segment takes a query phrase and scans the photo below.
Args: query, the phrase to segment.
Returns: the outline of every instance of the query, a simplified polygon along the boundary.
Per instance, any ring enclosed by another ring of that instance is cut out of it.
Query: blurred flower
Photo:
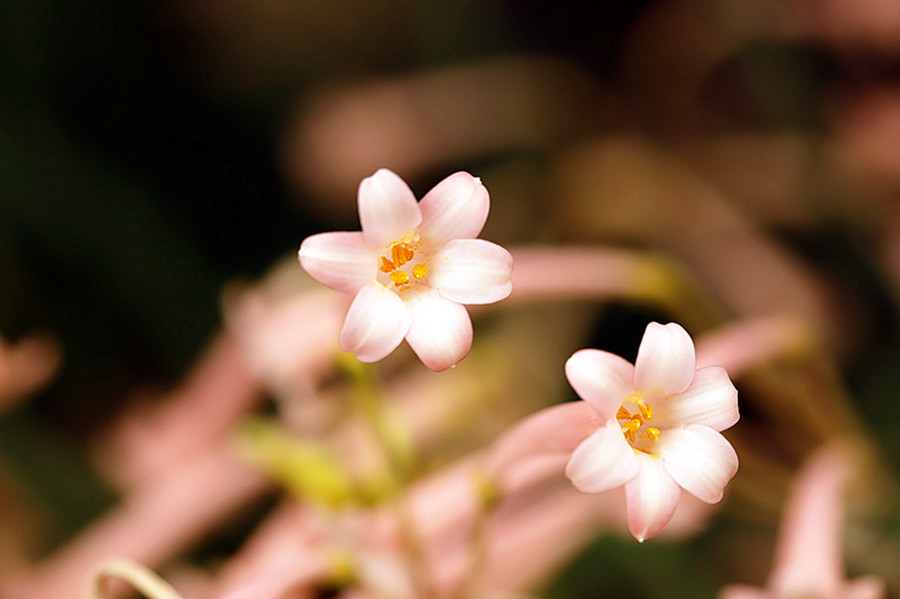
[[[506,298],[511,291],[512,256],[503,247],[477,238],[489,213],[489,194],[479,180],[462,171],[445,178],[419,202],[401,177],[383,168],[360,184],[358,199],[362,231],[321,233],[303,240],[299,252],[300,263],[312,277],[327,286],[354,296],[339,338],[341,348],[365,362],[379,361],[393,351],[404,337],[426,366],[438,372],[454,365],[468,353],[472,342],[472,325],[464,304],[487,304]]]
[[[567,378],[580,397],[594,408],[602,421],[602,425],[575,449],[566,468],[566,474],[580,491],[597,494],[625,484],[629,529],[640,542],[656,534],[671,520],[677,506],[682,488],[708,504],[721,500],[724,487],[737,471],[739,458],[720,432],[738,421],[737,392],[723,368],[714,366],[697,369],[693,341],[679,324],[650,323],[646,330],[634,365],[611,353],[593,349],[579,350],[566,363]]]
[[[62,359],[62,349],[58,340],[50,334],[42,332],[30,334],[11,344],[0,336],[0,412],[34,392],[50,380],[55,373]]]
[[[335,368],[335,357],[340,351],[336,342],[349,302],[345,295],[323,288],[296,268],[296,264],[291,260],[290,271],[282,271],[280,266],[265,279],[254,285],[232,290],[225,299],[225,318],[228,331],[234,334],[240,346],[243,358],[255,378],[279,399],[290,400],[294,403],[310,402],[311,390]]]
[[[767,590],[743,585],[729,585],[723,589],[719,599],[788,599],[798,597],[814,599],[880,599],[885,596],[884,582],[874,577],[864,577],[851,581],[844,581],[841,562],[841,536],[843,504],[842,495],[851,464],[841,446],[832,445],[820,450],[808,460],[796,479],[788,500],[778,541],[775,562]]]

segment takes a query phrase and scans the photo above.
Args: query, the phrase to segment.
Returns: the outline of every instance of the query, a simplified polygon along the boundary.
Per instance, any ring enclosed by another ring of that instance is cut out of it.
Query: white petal
[[[636,454],[640,464],[638,474],[625,485],[629,530],[638,541],[642,542],[658,533],[672,518],[680,497],[680,488],[667,472],[661,458],[656,458],[643,454]]]
[[[361,362],[372,362],[380,360],[388,355],[400,344],[410,327],[411,315],[405,302],[394,293],[379,283],[371,283],[361,289],[354,299],[349,309],[339,340],[342,350],[353,353]]]
[[[406,336],[407,341],[425,365],[432,370],[441,371],[453,366],[466,356],[471,347],[473,336],[471,320],[464,306],[441,297],[437,290],[418,294],[408,299],[407,304],[412,316],[412,321]]]
[[[593,349],[584,349],[576,352],[566,362],[565,371],[568,381],[579,396],[593,407],[604,420],[614,420],[616,412],[626,397],[632,393],[631,382],[633,376],[634,368],[629,362],[617,355],[605,351]]]
[[[496,244],[480,239],[457,239],[449,242],[432,260],[434,284],[446,299],[463,304],[488,304],[504,299],[510,294],[512,288],[511,277],[513,258],[507,250]]]
[[[419,230],[432,244],[441,245],[452,239],[474,238],[479,235],[486,221],[489,211],[489,195],[487,190],[478,179],[465,172],[458,172],[444,179],[424,196],[419,205],[422,215],[422,221]]]
[[[693,343],[687,332],[679,325],[675,323],[664,325],[655,322],[648,325],[639,348],[635,364],[634,386],[644,391],[646,395],[678,393],[687,389],[694,375],[695,367],[695,352]]]
[[[358,194],[358,202],[361,225],[366,242],[371,249],[377,249],[408,234],[411,230],[417,227],[423,218],[413,193],[408,186],[398,175],[387,169],[381,169],[360,183]]]
[[[573,453],[566,467],[565,473],[579,491],[586,493],[600,493],[621,486],[633,478],[638,473],[639,463],[634,451],[626,441],[618,424],[613,420],[600,428],[580,444]]]
[[[737,392],[726,371],[722,367],[712,366],[697,370],[692,383],[686,391],[653,402],[654,414],[654,421],[659,428],[677,427],[689,424],[701,424],[718,431],[724,430],[734,425],[739,419]]]
[[[377,274],[377,263],[376,256],[367,246],[361,232],[330,232],[310,236],[302,242],[298,254],[301,266],[317,281],[333,289],[353,294],[365,285],[374,281]]]
[[[702,501],[712,504],[721,500],[724,488],[738,470],[738,457],[732,446],[722,435],[710,428],[702,425],[691,425],[682,429],[670,429],[662,432],[657,447],[664,461],[666,470],[680,486]]]

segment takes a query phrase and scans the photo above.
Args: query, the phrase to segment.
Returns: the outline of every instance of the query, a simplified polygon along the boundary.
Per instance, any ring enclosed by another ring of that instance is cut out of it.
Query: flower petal
[[[667,430],[662,433],[657,447],[664,460],[666,470],[680,486],[702,501],[712,504],[721,500],[724,488],[738,470],[738,457],[730,443],[720,434],[707,426],[699,425],[691,425],[685,428]]]
[[[839,596],[842,599],[883,599],[887,594],[886,586],[884,581],[874,576],[865,576],[853,580],[846,583]]]
[[[376,173],[360,182],[358,194],[358,203],[361,225],[366,242],[371,249],[377,249],[404,236],[419,225],[422,219],[422,215],[413,193],[408,186],[398,175],[387,169],[379,169]]]
[[[701,424],[718,431],[724,430],[734,425],[739,419],[737,397],[738,393],[725,370],[717,365],[698,369],[690,386],[681,393],[669,396],[666,400],[654,402],[654,421],[659,428],[667,428],[692,424]]]
[[[443,297],[452,301],[464,304],[488,304],[504,299],[510,294],[512,288],[511,277],[513,262],[511,254],[504,248],[491,242],[479,239],[457,239],[449,242],[432,260],[434,271],[432,280]]]
[[[662,459],[643,454],[635,454],[640,463],[638,474],[625,485],[627,514],[630,532],[640,543],[657,534],[671,519],[676,509],[680,495],[680,488],[668,473]]]
[[[617,411],[626,397],[632,393],[631,381],[633,377],[634,367],[626,360],[617,355],[597,349],[585,349],[575,352],[565,363],[565,371],[567,379],[578,395],[592,406],[604,420],[614,420]]]
[[[343,351],[352,352],[358,360],[365,362],[375,362],[387,356],[400,344],[410,327],[411,315],[406,303],[394,293],[379,283],[371,283],[361,289],[354,299],[348,311],[339,339],[340,346]]]
[[[418,230],[435,245],[441,245],[452,239],[473,238],[478,236],[485,224],[489,211],[489,193],[480,180],[467,173],[461,171],[447,177],[426,194],[419,204],[422,215],[422,222]]]
[[[412,321],[406,336],[407,341],[425,365],[432,370],[441,371],[454,365],[467,355],[472,343],[473,335],[471,320],[464,306],[441,297],[437,290],[418,294],[408,299],[406,303],[412,316]]]
[[[741,584],[732,584],[723,588],[716,599],[777,599],[775,594],[759,588]]]
[[[490,476],[497,477],[504,470],[524,460],[558,454],[571,456],[574,450],[603,424],[592,407],[585,402],[578,401],[558,404],[539,410],[515,424],[504,432],[489,450],[485,468]]]
[[[769,578],[769,586],[781,595],[807,594],[818,596],[839,596],[837,592],[843,582],[841,533],[843,529],[844,503],[844,491],[853,467],[845,448],[839,445],[826,445],[808,458],[792,484],[783,513],[773,568]]]
[[[600,428],[581,443],[574,451],[565,469],[565,473],[579,491],[586,493],[600,493],[621,486],[633,478],[638,472],[640,466],[636,455],[625,439],[616,421],[612,420]]]
[[[298,255],[301,266],[317,281],[333,289],[347,293],[355,294],[359,289],[375,280],[377,272],[377,263],[375,254],[368,248],[361,232],[328,232],[314,235],[306,238],[301,244]]]
[[[678,323],[661,324],[653,322],[648,324],[639,348],[635,364],[634,387],[644,391],[646,396],[657,394],[672,394],[684,391],[690,384],[695,372],[695,352],[693,342],[687,332]]]

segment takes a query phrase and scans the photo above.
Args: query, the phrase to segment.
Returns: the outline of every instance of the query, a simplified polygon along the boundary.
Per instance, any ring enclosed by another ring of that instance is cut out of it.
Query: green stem
[[[402,488],[404,483],[412,477],[413,467],[413,451],[409,437],[381,400],[379,391],[371,366],[355,359],[352,354],[344,353],[339,356],[339,367],[351,383],[353,390],[352,396],[355,406],[376,437],[385,454],[389,469],[392,490],[396,492]]]
[[[350,354],[341,354],[339,366],[352,385],[355,406],[376,437],[384,453],[388,468],[388,481],[391,504],[397,519],[399,534],[409,560],[409,572],[419,598],[429,599],[435,595],[428,577],[427,564],[419,535],[404,493],[405,484],[413,477],[414,464],[412,444],[409,437],[382,401],[371,366],[357,360]]]

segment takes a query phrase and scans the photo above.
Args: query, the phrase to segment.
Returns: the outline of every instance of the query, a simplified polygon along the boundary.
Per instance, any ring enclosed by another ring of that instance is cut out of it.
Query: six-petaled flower
[[[503,300],[511,291],[512,256],[503,247],[478,238],[489,213],[489,194],[478,178],[462,171],[445,178],[418,202],[410,189],[398,175],[384,168],[360,183],[358,202],[362,232],[326,232],[304,239],[298,254],[303,268],[319,282],[354,296],[339,337],[340,347],[365,362],[376,362],[391,353],[404,338],[427,367],[437,371],[453,366],[467,354],[472,344],[472,323],[463,304],[485,304]]]
[[[579,350],[569,359],[565,368],[568,380],[579,395],[597,411],[602,425],[575,449],[566,468],[566,474],[580,491],[596,494],[624,484],[630,532],[640,541],[655,535],[669,522],[677,506],[682,488],[708,504],[718,502],[722,496],[724,487],[737,471],[738,459],[732,447],[719,432],[735,424],[738,420],[737,393],[724,368],[713,366],[696,369],[694,344],[681,325],[650,323],[646,330],[634,365],[614,354],[594,349]]]

